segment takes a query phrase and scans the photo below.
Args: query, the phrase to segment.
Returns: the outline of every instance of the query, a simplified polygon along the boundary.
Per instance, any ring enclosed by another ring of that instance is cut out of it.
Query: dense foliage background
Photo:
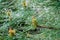
[[[60,30],[57,30],[45,28],[40,28],[36,31],[28,31],[30,30],[34,30],[35,29],[32,25],[32,16],[35,16],[36,20],[38,25],[47,27],[51,27],[59,29],[60,27],[60,0],[0,0],[0,40],[60,40]],[[16,32],[14,36],[12,37],[9,36],[9,28],[13,28]]]

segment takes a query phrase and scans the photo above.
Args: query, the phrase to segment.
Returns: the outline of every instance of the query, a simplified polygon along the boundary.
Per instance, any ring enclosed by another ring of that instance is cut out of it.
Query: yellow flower
[[[16,31],[11,28],[9,30],[9,36],[12,37],[16,34]]]
[[[9,21],[13,20],[12,19],[11,14],[11,10],[10,9],[6,11],[7,16],[9,17]]]
[[[24,0],[22,4],[25,8],[27,5],[26,0]]]
[[[37,25],[37,21],[35,17],[33,15],[32,18],[32,24],[36,29]]]
[[[6,12],[8,16],[11,16],[11,10],[7,10],[7,12]]]

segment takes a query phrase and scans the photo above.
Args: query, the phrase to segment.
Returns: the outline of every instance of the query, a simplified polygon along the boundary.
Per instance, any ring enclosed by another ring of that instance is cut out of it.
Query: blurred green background
[[[31,23],[32,19],[32,16],[35,16],[37,20],[38,25],[49,27],[60,28],[60,0],[0,0],[0,40],[60,40],[60,30],[55,30],[44,28],[39,28],[41,29],[37,31],[39,31],[39,34],[34,34],[36,33],[31,31],[31,35],[30,33],[29,35],[29,30],[33,30],[34,28],[32,25],[32,21]],[[16,30],[16,32],[15,37],[14,35],[11,39],[8,35],[9,34],[8,31],[9,31],[8,28],[11,27]],[[25,5],[24,2],[26,3],[26,7],[23,5]],[[7,13],[11,13],[9,14],[7,16]],[[19,31],[22,29],[24,31]],[[26,32],[27,30],[28,32]]]

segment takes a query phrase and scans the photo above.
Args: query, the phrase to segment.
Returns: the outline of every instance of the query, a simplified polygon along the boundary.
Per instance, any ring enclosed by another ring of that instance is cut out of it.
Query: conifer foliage
[[[60,40],[60,0],[0,0],[0,40]]]

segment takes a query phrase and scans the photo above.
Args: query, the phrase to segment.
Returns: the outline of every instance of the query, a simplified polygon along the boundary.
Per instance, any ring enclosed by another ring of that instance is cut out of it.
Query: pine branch
[[[60,30],[60,28],[50,27],[38,26],[36,27],[39,28],[44,28],[56,30]]]
[[[36,32],[36,33],[42,28],[50,29],[55,30],[60,30],[60,28],[51,27],[47,27],[41,26],[38,25],[36,29],[30,30],[32,29],[25,31],[24,30],[24,34],[26,32]],[[23,29],[19,29],[19,31],[23,32]]]
[[[25,32],[29,32],[31,34],[39,34],[41,32],[39,32],[41,28],[45,28],[55,30],[60,30],[60,28],[48,27],[41,26],[37,26],[37,28],[33,30],[29,30],[24,32],[25,34]]]

